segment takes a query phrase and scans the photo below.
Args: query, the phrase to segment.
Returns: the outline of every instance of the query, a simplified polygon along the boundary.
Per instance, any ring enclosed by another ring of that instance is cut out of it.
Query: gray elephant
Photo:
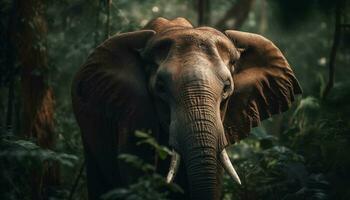
[[[294,100],[294,96],[301,93],[301,89],[287,61],[279,49],[269,40],[259,35],[230,30],[223,33],[213,28],[207,27],[194,28],[185,18],[168,19],[157,18],[144,27],[143,30],[115,35],[97,47],[77,73],[72,84],[72,97],[74,112],[81,130],[87,168],[89,199],[97,199],[102,194],[114,188],[127,185],[140,175],[137,171],[131,169],[116,158],[117,154],[124,153],[134,154],[156,165],[159,172],[167,175],[167,182],[174,181],[184,189],[185,193],[180,199],[220,199],[222,178],[224,169],[234,180],[241,182],[228,157],[225,148],[248,135],[252,127],[258,126],[261,121],[273,115],[286,111]],[[157,160],[154,151],[149,147],[136,145],[137,140],[134,135],[135,130],[150,130],[159,143],[171,147],[173,154],[170,163]]]

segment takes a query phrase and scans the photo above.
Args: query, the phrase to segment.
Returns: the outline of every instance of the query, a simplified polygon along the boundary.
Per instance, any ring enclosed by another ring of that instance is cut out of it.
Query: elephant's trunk
[[[178,127],[177,130],[182,130],[180,134],[177,138],[182,151],[181,165],[185,166],[188,181],[189,191],[191,199],[211,199],[209,200],[219,199],[219,188],[222,180],[220,180],[222,169],[218,161],[218,154],[225,144],[223,142],[223,130],[218,108],[219,108],[215,95],[211,91],[208,85],[207,87],[201,85],[192,85],[183,89],[181,106],[183,115],[178,118],[182,127]]]
[[[190,134],[187,138],[185,143],[184,162],[188,177],[188,184],[189,186],[191,199],[218,199],[218,189],[219,185],[218,174],[217,149],[216,146],[217,142],[217,138],[208,132],[202,130],[202,132],[194,133]]]

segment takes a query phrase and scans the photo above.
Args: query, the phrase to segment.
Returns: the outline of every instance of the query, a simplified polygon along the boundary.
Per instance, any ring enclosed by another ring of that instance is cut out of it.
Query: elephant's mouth
[[[231,178],[239,184],[241,184],[240,178],[239,177],[231,162],[227,153],[226,149],[223,149],[219,156],[220,163],[225,170]],[[168,173],[166,179],[166,181],[167,183],[171,183],[174,179],[177,173],[177,171],[180,165],[181,156],[174,150],[172,150],[172,154],[171,161]]]

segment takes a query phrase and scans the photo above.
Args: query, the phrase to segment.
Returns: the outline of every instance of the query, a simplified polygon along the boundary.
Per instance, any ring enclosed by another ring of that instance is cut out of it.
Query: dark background
[[[214,0],[33,0],[0,0],[0,184],[0,199],[87,199],[83,154],[79,130],[72,114],[70,94],[70,86],[73,75],[95,47],[111,35],[139,29],[152,19],[159,16],[170,18],[181,16],[188,19],[195,25],[208,25],[220,30],[235,29],[262,34],[273,41],[282,51],[289,61],[304,91],[291,110],[284,114],[269,119],[260,127],[254,129],[248,138],[231,147],[230,155],[243,182],[241,186],[234,183],[225,175],[223,199],[238,199],[242,200],[259,199],[350,199],[350,72],[350,14],[349,3],[345,0]],[[105,195],[105,199],[166,199],[168,191],[163,189],[162,181],[149,164],[142,162],[142,158],[125,155],[119,158],[145,171],[145,175],[128,188],[118,188]],[[162,158],[167,147],[160,147],[152,140],[147,144],[156,148]],[[146,135],[139,133],[140,140],[153,139]]]

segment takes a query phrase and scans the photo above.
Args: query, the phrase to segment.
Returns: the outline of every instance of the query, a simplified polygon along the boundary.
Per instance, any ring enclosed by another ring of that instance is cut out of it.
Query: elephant
[[[220,199],[223,175],[225,170],[236,182],[241,182],[227,154],[225,148],[236,143],[249,135],[251,128],[258,126],[261,121],[289,109],[296,96],[302,91],[293,71],[282,53],[275,44],[261,35],[233,30],[219,31],[210,27],[194,27],[186,18],[177,18],[170,20],[163,18],[157,18],[152,20],[140,30],[117,34],[106,40],[92,52],[73,78],[72,89],[72,100],[73,110],[82,135],[87,174],[88,193],[89,199],[98,199],[100,195],[114,188],[126,186],[140,176],[140,172],[131,168],[115,157],[119,154],[124,153],[134,154],[155,165],[158,172],[166,176],[166,182],[174,182],[183,188],[184,194],[174,199]],[[133,133],[138,130],[150,130],[153,136],[159,144],[168,146],[173,152],[171,158],[165,161],[158,159],[153,149],[143,145],[136,145],[137,139]]]

